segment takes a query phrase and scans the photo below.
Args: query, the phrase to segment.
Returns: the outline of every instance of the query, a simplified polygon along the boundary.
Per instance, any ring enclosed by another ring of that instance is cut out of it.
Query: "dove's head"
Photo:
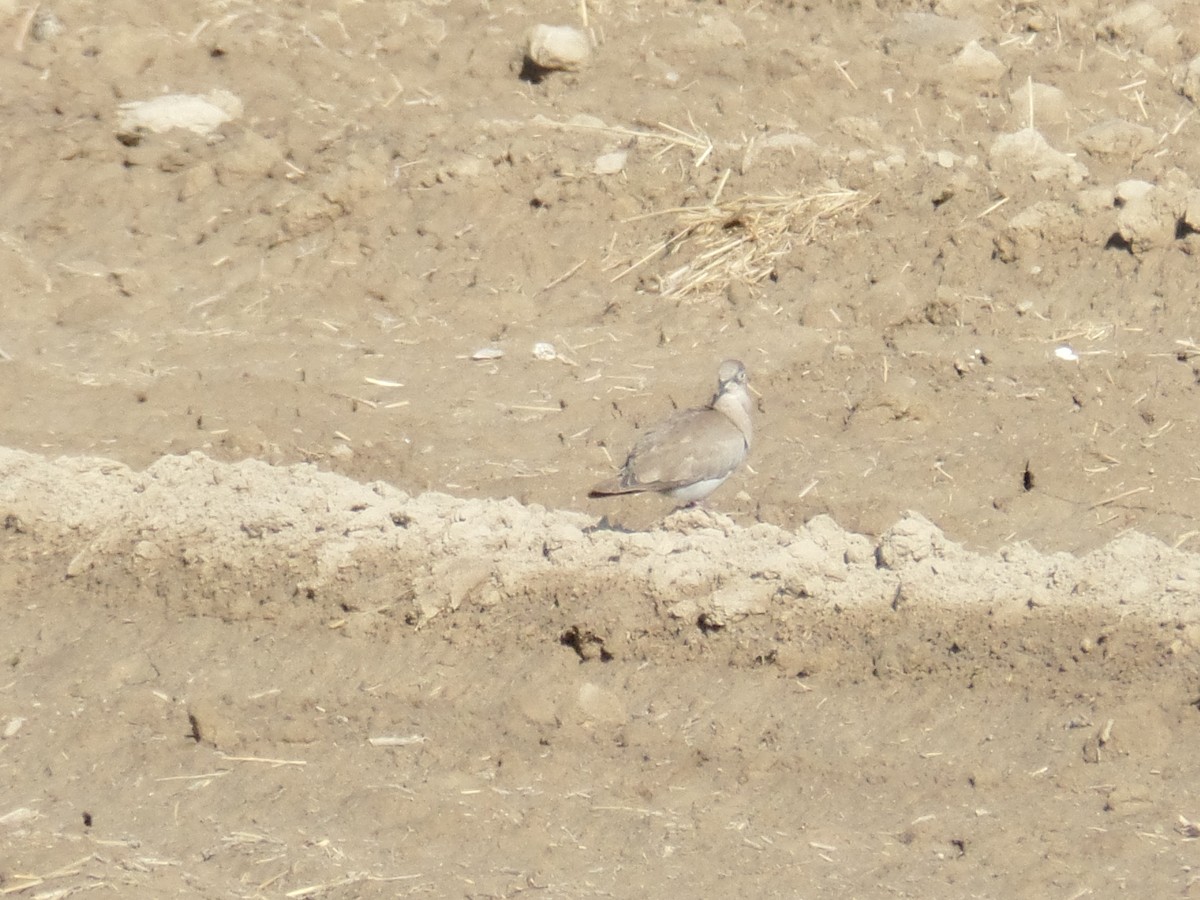
[[[751,438],[752,428],[750,418],[753,402],[747,383],[746,369],[740,360],[730,359],[721,363],[718,372],[718,388],[710,406],[726,415],[742,430],[748,445]]]
[[[718,394],[724,393],[730,386],[737,385],[745,386],[747,379],[747,373],[742,362],[735,359],[729,359],[721,363],[718,372]]]

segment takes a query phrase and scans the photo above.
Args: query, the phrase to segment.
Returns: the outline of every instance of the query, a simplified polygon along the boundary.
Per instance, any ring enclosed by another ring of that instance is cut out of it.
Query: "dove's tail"
[[[588,494],[589,498],[599,498],[616,495],[641,492],[645,490],[644,486],[627,484],[618,476],[603,482],[592,488]]]

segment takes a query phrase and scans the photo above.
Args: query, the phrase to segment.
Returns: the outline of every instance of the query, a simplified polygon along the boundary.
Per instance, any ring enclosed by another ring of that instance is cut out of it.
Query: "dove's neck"
[[[752,400],[748,391],[743,385],[736,385],[728,388],[718,395],[714,400],[712,408],[721,413],[731,420],[744,436],[748,448],[752,442],[752,426],[750,413],[752,406]]]

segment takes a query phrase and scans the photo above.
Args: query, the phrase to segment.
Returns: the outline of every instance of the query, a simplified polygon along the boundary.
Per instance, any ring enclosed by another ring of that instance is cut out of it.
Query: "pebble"
[[[593,168],[594,175],[610,175],[617,174],[624,170],[628,155],[627,151],[619,150],[604,154],[596,159]]]
[[[1114,12],[1100,21],[1095,28],[1098,37],[1127,42],[1134,42],[1137,38],[1147,36],[1167,24],[1166,15],[1149,2],[1135,2]]]
[[[1147,181],[1136,179],[1130,179],[1117,184],[1114,193],[1115,198],[1124,204],[1147,197],[1155,190],[1155,185]]]
[[[1194,102],[1200,102],[1200,56],[1195,56],[1177,76],[1177,87],[1183,95]]]
[[[40,42],[52,41],[65,31],[65,24],[50,10],[39,10],[32,21],[30,32],[34,40]]]
[[[122,103],[119,108],[118,133],[135,133],[141,131],[159,133],[180,127],[198,134],[209,134],[221,125],[242,115],[243,109],[240,99],[228,91],[214,90],[205,95],[175,94],[162,95],[148,100]]]
[[[0,815],[0,825],[11,827],[21,825],[38,817],[38,814],[29,808],[25,807],[19,807],[4,814]]]
[[[1172,244],[1176,238],[1178,214],[1175,209],[1176,199],[1172,193],[1152,185],[1149,190],[1130,195],[1117,212],[1117,231],[1135,254],[1151,249],[1166,247]],[[1141,192],[1141,185],[1135,181],[1121,183],[1120,189],[1136,185]]]
[[[590,61],[591,51],[590,42],[586,34],[578,29],[568,26],[555,26],[540,24],[533,27],[528,34],[526,54],[527,58],[536,65],[546,70],[577,71],[582,68]]]
[[[1185,200],[1183,218],[1185,223],[1194,231],[1200,231],[1200,190],[1194,189],[1187,192]]]
[[[957,77],[979,82],[988,82],[998,80],[1006,74],[1008,68],[995,54],[981,46],[978,41],[972,40],[966,44],[953,61],[952,70]]]

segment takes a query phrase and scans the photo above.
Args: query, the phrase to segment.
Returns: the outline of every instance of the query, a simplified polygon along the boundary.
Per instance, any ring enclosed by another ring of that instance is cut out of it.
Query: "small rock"
[[[1143,43],[1143,49],[1146,55],[1163,65],[1169,65],[1178,62],[1183,52],[1182,41],[1182,32],[1171,24],[1164,24],[1146,37]]]
[[[500,359],[504,356],[504,350],[494,347],[486,347],[478,350],[473,353],[471,359],[480,361]]]
[[[987,82],[994,81],[1004,76],[1008,68],[995,54],[981,46],[978,41],[972,40],[956,55],[949,69],[954,77],[979,82]]]
[[[1053,86],[1035,82],[1027,82],[1010,94],[1014,117],[1029,124],[1032,104],[1032,120],[1037,123],[1048,124],[1061,124],[1069,118],[1069,110],[1064,92]]]
[[[1110,119],[1092,126],[1080,134],[1078,139],[1081,147],[1093,157],[1102,157],[1139,158],[1155,148],[1158,141],[1158,135],[1149,128],[1117,119]]]
[[[1176,77],[1176,85],[1182,94],[1194,102],[1200,103],[1200,56],[1196,56]]]
[[[204,135],[210,133],[223,124],[239,117],[244,110],[240,99],[228,91],[214,90],[205,95],[169,94],[142,101],[132,101],[119,105],[118,134],[135,134],[145,131],[159,133],[180,128]]]
[[[94,556],[90,547],[85,547],[71,559],[67,566],[66,575],[69,578],[75,578],[80,576],[94,567]]]
[[[0,815],[0,826],[11,827],[15,827],[39,817],[34,811],[26,807],[20,807]]]
[[[1200,189],[1193,189],[1187,192],[1183,217],[1185,224],[1194,231],[1200,232]]]
[[[1135,254],[1151,249],[1165,247],[1173,243],[1176,238],[1178,216],[1172,196],[1169,192],[1156,187],[1151,190],[1127,200],[1117,213],[1117,231]]]
[[[766,587],[752,583],[748,585],[728,585],[713,592],[707,605],[707,621],[713,625],[722,627],[741,620],[749,616],[765,614],[769,608],[770,599],[775,593],[775,586]]]
[[[42,42],[50,41],[62,34],[65,30],[65,26],[59,18],[50,10],[39,10],[32,21],[30,28],[30,34],[35,41]]]
[[[994,241],[997,257],[1005,262],[1013,262],[1045,243],[1058,244],[1077,241],[1082,237],[1082,223],[1079,215],[1069,205],[1056,201],[1041,201],[1015,215]]]
[[[163,554],[161,550],[157,544],[148,540],[142,540],[137,543],[134,549],[135,555],[144,560],[156,560],[161,558]]]
[[[1097,186],[1080,190],[1075,198],[1074,205],[1080,214],[1094,220],[1106,215],[1112,210],[1114,203],[1114,190],[1110,187]]]
[[[1001,135],[993,142],[989,155],[989,164],[992,169],[1026,173],[1036,181],[1065,180],[1073,184],[1079,184],[1087,174],[1087,168],[1067,154],[1052,148],[1043,135],[1035,129],[1026,128],[1014,133]]]
[[[561,195],[561,185],[559,179],[552,177],[542,181],[533,189],[531,201],[534,206],[543,209],[551,207],[557,203]]]
[[[485,161],[474,156],[464,154],[449,160],[443,170],[449,178],[465,179],[471,179],[480,177],[488,170]]]
[[[724,15],[705,15],[699,16],[698,25],[699,43],[724,47],[743,47],[747,45],[744,33],[740,27],[730,18]]]
[[[913,511],[907,511],[902,519],[894,525],[882,537],[875,553],[879,567],[895,570],[910,564],[932,558],[945,558],[961,550],[961,546],[947,539],[943,532],[920,514]]]
[[[619,150],[604,154],[596,159],[593,168],[594,175],[611,175],[619,173],[625,168],[628,152],[623,150]]]
[[[551,361],[557,358],[558,354],[554,344],[547,342],[538,342],[533,345],[532,352],[534,358],[543,361]]]
[[[590,61],[591,49],[589,38],[584,32],[569,26],[554,26],[539,24],[532,28],[527,37],[526,57],[535,65],[545,70],[578,71]]]
[[[1124,204],[1145,198],[1155,190],[1155,184],[1139,179],[1129,179],[1118,184],[1115,189],[1114,196],[1117,201]]]
[[[1107,16],[1098,23],[1095,31],[1099,37],[1127,42],[1140,37],[1144,38],[1166,24],[1166,15],[1150,2],[1137,2]]]

